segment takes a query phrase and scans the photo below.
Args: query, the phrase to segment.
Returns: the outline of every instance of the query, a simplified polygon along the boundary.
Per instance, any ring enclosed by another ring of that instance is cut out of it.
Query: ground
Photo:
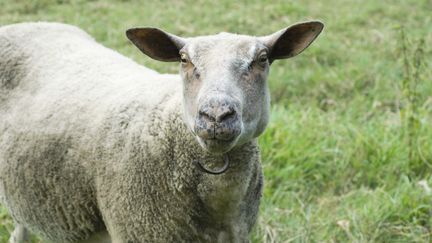
[[[78,25],[102,43],[147,66],[162,72],[176,72],[179,66],[154,61],[138,52],[125,37],[125,29],[136,26],[154,26],[182,36],[213,34],[223,31],[255,35],[268,34],[299,21],[318,19],[326,24],[325,30],[312,46],[298,57],[273,63],[269,79],[272,96],[272,112],[270,125],[260,140],[265,178],[265,186],[259,219],[251,237],[254,242],[432,242],[432,194],[429,187],[432,183],[432,4],[430,0],[384,1],[337,0],[319,1],[308,0],[302,1],[232,1],[228,0],[216,1],[135,1],[1,0],[0,5],[0,25],[26,21],[57,21]],[[0,207],[0,242],[6,242],[13,227],[5,209]],[[33,242],[41,242],[35,236]]]

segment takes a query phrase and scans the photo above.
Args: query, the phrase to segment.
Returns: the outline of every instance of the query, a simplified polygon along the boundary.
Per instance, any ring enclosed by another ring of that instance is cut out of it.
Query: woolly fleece
[[[248,242],[248,235],[256,219],[261,194],[262,176],[259,151],[255,139],[229,152],[230,168],[223,175],[211,175],[202,172],[193,161],[199,159],[210,168],[223,164],[222,157],[208,154],[198,144],[182,120],[181,107],[182,93],[181,78],[177,75],[160,74],[137,64],[131,60],[97,43],[84,32],[73,26],[51,23],[26,23],[0,27],[0,198],[17,224],[22,225],[51,242],[80,242],[99,232],[108,231],[113,242]]]

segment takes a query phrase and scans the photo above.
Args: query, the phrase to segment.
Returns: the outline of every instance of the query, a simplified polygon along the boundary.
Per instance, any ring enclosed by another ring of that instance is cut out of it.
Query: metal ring
[[[208,173],[208,174],[217,175],[224,173],[228,168],[229,166],[229,158],[227,154],[224,154],[223,161],[224,159],[224,164],[222,168],[214,170],[211,170],[206,168],[201,164],[199,160],[195,160],[195,161],[199,166],[202,171]]]

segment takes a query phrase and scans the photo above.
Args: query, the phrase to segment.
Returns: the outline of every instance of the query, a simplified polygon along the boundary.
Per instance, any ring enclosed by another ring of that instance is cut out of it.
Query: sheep
[[[88,34],[76,27],[58,23],[26,23],[3,26],[0,31],[0,198],[17,225],[10,242],[23,242],[30,231],[51,242],[248,242],[248,236],[256,220],[262,191],[263,179],[257,138],[268,124],[270,99],[266,80],[271,62],[297,55],[310,45],[323,29],[323,25],[319,20],[295,24],[265,37],[257,37],[227,33],[189,38],[182,38],[155,28],[131,28],[125,34],[144,54],[156,60],[181,63],[179,75],[162,74],[142,66],[116,52],[97,43]]]

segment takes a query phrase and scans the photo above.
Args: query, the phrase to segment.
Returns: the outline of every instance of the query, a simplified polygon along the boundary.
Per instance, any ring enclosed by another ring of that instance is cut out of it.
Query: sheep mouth
[[[202,138],[199,136],[197,136],[200,145],[206,150],[211,153],[220,154],[226,153],[230,151],[235,145],[237,140],[237,137],[231,138],[226,140],[224,139],[220,139],[214,138],[206,139]]]
[[[230,143],[234,141],[236,139],[234,138],[223,139],[219,138],[210,138],[208,139],[202,138],[203,140],[211,142],[220,143]]]

